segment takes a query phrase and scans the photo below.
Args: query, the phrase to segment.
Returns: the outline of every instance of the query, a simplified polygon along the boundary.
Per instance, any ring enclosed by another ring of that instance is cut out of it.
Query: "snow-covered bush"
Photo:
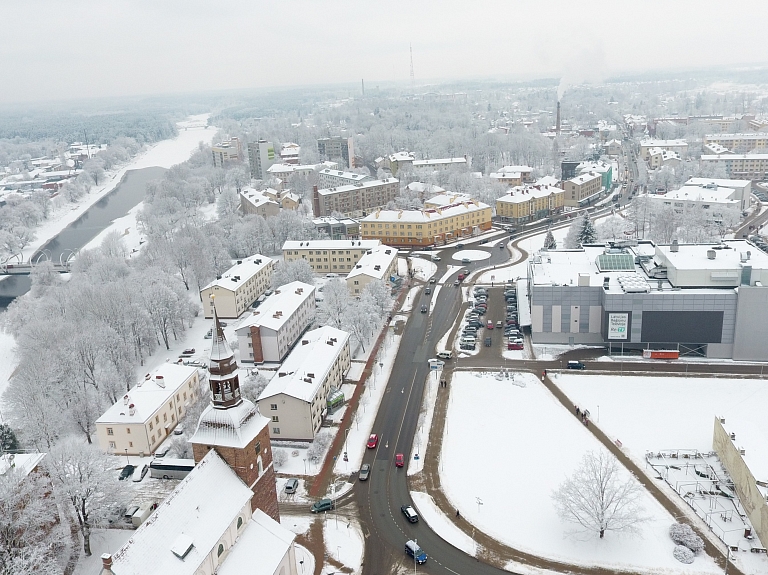
[[[704,543],[702,538],[696,534],[688,524],[674,523],[670,528],[670,537],[677,545],[681,545],[687,548],[696,554],[702,551],[704,547]]]
[[[316,464],[322,460],[331,444],[333,439],[333,435],[330,429],[321,429],[316,435],[310,447],[307,452],[307,459]]]
[[[273,448],[272,453],[273,463],[275,467],[282,467],[286,462],[288,458],[286,451],[283,449],[277,448]]]
[[[678,545],[674,548],[673,555],[678,561],[687,564],[693,563],[694,559],[694,555],[693,551],[682,545]]]

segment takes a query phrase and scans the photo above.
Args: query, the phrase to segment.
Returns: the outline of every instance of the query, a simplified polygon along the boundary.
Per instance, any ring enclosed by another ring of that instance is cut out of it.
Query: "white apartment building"
[[[327,412],[327,401],[331,392],[340,388],[351,361],[349,339],[350,335],[346,332],[329,326],[324,326],[306,333],[284,362],[278,371],[258,398],[258,406],[261,414],[271,418],[270,438],[309,441],[315,437]]]
[[[691,177],[685,184],[685,186],[705,186],[721,188],[729,188],[735,191],[732,197],[740,202],[740,211],[746,210],[749,206],[751,201],[751,180],[705,178]]]
[[[680,215],[693,209],[699,209],[711,219],[717,222],[725,221],[729,223],[740,221],[741,201],[736,197],[737,193],[734,189],[721,187],[711,183],[699,185],[685,185],[677,190],[670,191],[664,194],[653,194],[647,195],[647,200],[651,205],[672,207],[675,213]]]
[[[724,164],[728,177],[733,178],[756,180],[762,180],[768,178],[768,154],[730,154],[726,155],[701,155],[701,163]]]
[[[414,160],[412,164],[414,171],[426,171],[430,172],[440,170],[445,170],[453,167],[464,168],[468,168],[469,164],[466,156],[462,157],[452,158],[440,158],[434,159]]]
[[[649,153],[652,148],[660,148],[664,150],[677,152],[681,157],[687,156],[688,146],[687,142],[681,139],[671,140],[649,139],[642,141],[640,145],[640,157],[647,162],[649,158]]]
[[[658,147],[655,147],[648,150],[648,154],[647,161],[650,169],[657,169],[667,165],[674,167],[679,166],[682,161],[678,152],[663,149]]]
[[[285,262],[297,259],[304,259],[308,262],[314,273],[327,273],[348,274],[365,253],[381,245],[380,240],[324,240],[292,241],[285,241],[282,250]]]
[[[251,142],[247,145],[250,169],[251,177],[260,180],[266,179],[267,175],[267,170],[275,163],[276,155],[273,142],[268,142],[262,139],[255,142]]]
[[[239,261],[221,276],[207,285],[200,291],[200,295],[206,318],[213,318],[214,299],[210,297],[215,295],[215,304],[217,313],[220,318],[237,318],[258,298],[269,288],[273,271],[274,261],[266,256],[258,254]]]
[[[731,133],[711,134],[705,135],[703,141],[704,145],[711,144],[717,144],[735,153],[747,153],[756,149],[768,149],[768,134],[758,132],[756,133]]]
[[[100,447],[106,454],[151,455],[172,431],[186,412],[187,407],[196,401],[200,392],[200,381],[197,367],[166,363],[153,374],[149,374],[119,400],[104,412],[96,421],[96,435]]]
[[[533,178],[532,174],[533,170],[530,166],[514,165],[516,166],[504,166],[496,172],[490,173],[489,178],[493,181],[511,186],[511,187],[524,185],[522,184],[533,182]]]
[[[323,189],[331,188],[355,184],[361,182],[372,180],[372,177],[362,174],[337,170],[326,168],[318,172],[318,188]]]
[[[240,352],[240,361],[246,363],[281,362],[297,340],[311,324],[315,317],[316,307],[314,286],[296,281],[281,286],[258,308],[240,322],[235,331]]]
[[[591,203],[602,190],[602,175],[593,171],[588,173],[584,173],[563,182],[563,188],[565,192],[564,205],[572,207],[579,207]]]
[[[301,174],[308,175],[319,170],[326,169],[338,169],[338,164],[330,161],[326,161],[319,164],[293,165],[276,163],[270,166],[266,171],[269,176],[285,180],[294,174]]]
[[[228,140],[220,142],[212,146],[213,166],[221,168],[232,162],[240,161],[242,158],[242,148],[241,143],[237,137],[234,137]]]
[[[380,245],[372,250],[368,251],[357,263],[347,276],[346,281],[349,290],[351,294],[357,296],[361,294],[367,284],[374,280],[380,280],[385,282],[389,282],[390,278],[397,275],[397,261],[398,249],[384,245]]]

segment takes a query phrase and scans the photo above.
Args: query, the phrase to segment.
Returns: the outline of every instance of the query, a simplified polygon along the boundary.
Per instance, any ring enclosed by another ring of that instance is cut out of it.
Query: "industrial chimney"
[[[556,121],[556,134],[560,136],[561,126],[560,103],[558,100],[557,104]]]

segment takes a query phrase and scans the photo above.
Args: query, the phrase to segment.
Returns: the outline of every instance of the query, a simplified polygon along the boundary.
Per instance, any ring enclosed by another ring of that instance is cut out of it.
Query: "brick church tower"
[[[237,367],[233,352],[227,343],[214,307],[214,330],[209,367],[209,379],[212,401],[202,414],[196,431],[191,440],[195,462],[199,462],[211,449],[215,449],[239,477],[254,493],[251,503],[252,510],[260,509],[275,520],[279,521],[275,471],[273,466],[268,426],[271,421],[260,414],[252,402],[241,397]]]

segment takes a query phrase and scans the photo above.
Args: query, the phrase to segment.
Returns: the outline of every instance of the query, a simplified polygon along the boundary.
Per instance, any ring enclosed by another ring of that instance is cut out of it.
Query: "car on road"
[[[122,470],[119,476],[119,480],[123,480],[129,477],[131,477],[134,472],[136,468],[134,465],[127,464]]]
[[[430,287],[426,287],[424,291],[424,292],[426,295],[430,295],[431,293],[431,289]]]
[[[496,328],[500,329],[503,328],[503,322],[500,320],[499,319],[496,323]]]
[[[471,263],[471,260],[468,258],[462,258],[461,263],[466,265]]]
[[[453,284],[455,286],[453,287],[458,287],[460,285],[460,281],[459,280],[455,280]]]
[[[360,481],[364,481],[368,480],[370,473],[370,464],[363,464],[360,469],[359,473],[358,474],[358,478]]]
[[[457,281],[459,282],[465,279],[466,275],[462,273],[457,276]]]
[[[432,261],[435,262],[440,262],[441,260],[441,258],[440,257],[436,255],[432,255],[431,258]]]
[[[395,457],[395,466],[401,468],[399,467],[404,467],[404,456],[402,453],[398,453]]]
[[[367,442],[367,448],[372,449],[376,447],[378,443],[380,437],[376,434],[371,434]]]
[[[441,351],[437,353],[437,357],[440,359],[452,359],[453,355],[451,351]]]
[[[192,355],[196,352],[195,348],[188,348],[184,350],[180,356],[181,357],[188,357]]]
[[[295,494],[299,486],[299,482],[297,478],[289,478],[286,482],[284,489],[286,494]]]
[[[412,506],[408,505],[401,505],[401,511],[410,523],[417,523],[419,520],[418,514],[415,511]]]
[[[313,504],[309,510],[313,513],[318,513],[328,511],[334,509],[334,504],[333,500],[329,499],[321,499]]]
[[[427,313],[428,311],[428,307],[426,304],[422,304],[421,307],[421,313]]]
[[[567,362],[567,367],[569,369],[575,369],[582,370],[586,369],[586,365],[580,361],[576,361],[572,360]]]
[[[436,279],[435,277],[431,277],[429,280],[430,285],[431,284],[435,284],[437,280]]]
[[[490,330],[494,329],[494,325],[493,321],[489,320],[487,323],[486,327],[489,331]]]
[[[490,337],[486,337],[484,341],[485,348],[486,347],[491,347],[492,345],[492,338]]]
[[[464,244],[462,243],[457,243],[454,247],[457,249],[463,248],[464,246]]]
[[[462,272],[465,276],[468,276],[469,274],[469,270],[467,269],[463,269]]]
[[[424,564],[428,559],[426,553],[420,548],[416,542],[410,540],[405,543],[405,553],[410,557],[414,559],[416,563],[420,564]]]
[[[504,249],[506,246],[506,244],[504,243],[500,243],[499,246],[500,249]]]

